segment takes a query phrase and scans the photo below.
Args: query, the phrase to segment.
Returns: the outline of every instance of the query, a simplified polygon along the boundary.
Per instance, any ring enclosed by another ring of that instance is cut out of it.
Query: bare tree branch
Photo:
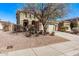
[[[67,4],[61,3],[44,3],[46,4],[42,3],[33,3],[29,4],[24,4],[24,6],[23,10],[26,11],[28,10],[29,12],[34,14],[34,16],[35,16],[41,21],[43,25],[47,25],[46,24],[50,17],[52,20],[53,20],[57,18],[60,18],[67,14],[68,11]]]

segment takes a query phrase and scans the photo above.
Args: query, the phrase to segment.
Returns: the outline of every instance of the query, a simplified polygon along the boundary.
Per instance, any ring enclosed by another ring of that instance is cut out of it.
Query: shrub
[[[26,37],[30,37],[31,35],[31,33],[30,32],[26,32],[25,35]]]
[[[79,28],[77,27],[73,27],[75,28],[72,28],[73,33],[75,34],[79,33]]]
[[[52,36],[56,35],[55,34],[55,32],[53,32],[49,35]]]
[[[63,27],[65,26],[61,27],[61,31],[63,32],[67,31],[65,30],[68,29],[68,27]]]

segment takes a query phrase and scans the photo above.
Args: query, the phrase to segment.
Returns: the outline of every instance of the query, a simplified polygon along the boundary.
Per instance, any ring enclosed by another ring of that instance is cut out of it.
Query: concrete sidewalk
[[[56,32],[55,35],[65,38],[69,40],[70,40],[70,41],[59,43],[45,46],[41,47],[33,48],[21,50],[14,51],[12,52],[4,53],[0,54],[1,55],[5,56],[3,55],[7,56],[5,55],[12,56],[68,56],[79,55],[79,45],[78,47],[79,43],[79,36],[67,33],[61,32]]]

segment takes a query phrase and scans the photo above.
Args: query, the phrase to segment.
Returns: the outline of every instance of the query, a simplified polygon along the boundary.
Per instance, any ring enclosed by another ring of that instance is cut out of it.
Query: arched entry
[[[28,20],[23,20],[23,25],[25,28],[28,24]]]
[[[33,20],[32,23],[32,25],[35,25],[36,21]]]
[[[24,19],[26,20],[23,20],[23,24],[24,30],[25,32],[27,27],[28,29],[28,22],[29,24],[28,20]]]

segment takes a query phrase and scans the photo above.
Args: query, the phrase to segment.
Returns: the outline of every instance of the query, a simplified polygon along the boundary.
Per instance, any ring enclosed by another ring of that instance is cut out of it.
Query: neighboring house
[[[0,21],[0,30],[7,31],[13,31],[13,24],[5,21]]]
[[[66,27],[65,31],[66,29],[66,31],[70,31],[74,28],[78,27],[79,29],[79,17],[74,18],[65,20],[59,22],[58,26],[58,30],[61,31],[62,29],[62,27]]]
[[[59,22],[58,26],[58,30],[61,31],[63,31],[64,28],[64,31],[71,31],[71,27],[70,26],[71,22],[67,20]]]
[[[75,25],[72,27],[79,27],[79,17],[71,19],[70,18],[72,25]]]
[[[3,26],[0,20],[0,30],[3,30]]]

